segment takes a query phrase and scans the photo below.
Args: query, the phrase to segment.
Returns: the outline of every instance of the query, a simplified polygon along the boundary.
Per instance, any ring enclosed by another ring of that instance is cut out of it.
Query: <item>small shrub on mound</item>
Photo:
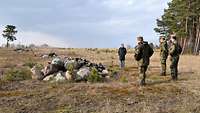
[[[29,69],[25,68],[21,68],[17,69],[18,68],[12,68],[14,69],[10,69],[6,72],[4,77],[3,80],[8,81],[19,81],[31,79],[31,71]]]
[[[71,75],[73,73],[74,69],[74,65],[72,64],[70,64],[66,67],[67,69],[70,73]]]
[[[22,66],[28,66],[26,67],[32,68],[36,65],[38,64],[32,61],[28,61]]]
[[[103,81],[103,78],[98,74],[98,70],[96,68],[92,68],[91,72],[87,79],[87,81],[92,83],[101,82]]]
[[[35,65],[36,69],[40,70],[44,69],[44,66],[41,64],[37,64]]]
[[[120,79],[120,82],[124,83],[128,83],[128,81],[126,77],[124,76],[123,75]]]
[[[111,67],[108,69],[111,73],[110,72],[111,75],[109,76],[114,77],[115,76],[119,73],[120,69],[119,67]]]

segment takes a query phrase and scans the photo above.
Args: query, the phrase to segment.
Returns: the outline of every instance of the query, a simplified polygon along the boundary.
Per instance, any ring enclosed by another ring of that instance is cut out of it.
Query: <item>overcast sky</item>
[[[135,37],[142,35],[147,40],[154,43],[158,42],[158,35],[152,30],[156,25],[156,19],[160,17],[163,13],[163,9],[167,7],[167,3],[171,0],[0,0],[0,31],[2,35],[2,30],[7,24],[11,24],[17,26],[18,32],[17,36],[18,40],[14,43],[31,44],[29,43],[41,44],[46,43],[53,46],[62,47],[101,47],[99,48],[118,47],[122,43],[129,44],[133,46],[135,42]],[[0,44],[5,43],[5,40],[0,39]]]

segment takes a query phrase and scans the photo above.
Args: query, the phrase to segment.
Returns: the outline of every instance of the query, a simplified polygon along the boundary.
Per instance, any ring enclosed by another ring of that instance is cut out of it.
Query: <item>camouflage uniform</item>
[[[166,41],[165,41],[161,43],[160,46],[160,55],[161,69],[161,75],[164,76],[166,75],[166,62],[168,55],[168,46]]]
[[[150,61],[150,57],[152,56],[154,52],[152,48],[149,46],[148,42],[143,42],[143,43],[135,47],[135,54],[134,56],[137,61],[139,73],[139,79],[140,85],[145,85],[146,72]]]
[[[171,75],[173,80],[177,80],[178,78],[178,66],[179,58],[178,47],[178,43],[176,40],[175,42],[171,44],[169,51],[171,58],[170,56],[171,66],[170,64]]]

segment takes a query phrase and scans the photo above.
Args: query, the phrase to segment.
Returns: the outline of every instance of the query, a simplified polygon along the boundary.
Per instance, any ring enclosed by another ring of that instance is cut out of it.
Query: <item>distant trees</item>
[[[169,37],[169,34],[174,33],[177,35],[179,43],[182,45],[185,52],[189,52],[195,54],[197,54],[200,48],[200,0],[173,0],[169,3],[168,4],[169,8],[164,10],[164,14],[162,15],[161,19],[157,19],[157,28],[153,29],[161,35],[168,37]]]
[[[6,44],[7,49],[9,46],[9,42],[12,41],[17,40],[17,39],[14,35],[17,33],[16,26],[11,25],[7,25],[5,28],[5,30],[3,30],[3,35],[2,33],[3,38],[6,38],[7,43]]]
[[[48,48],[51,47],[47,44],[43,44],[39,47],[44,48]]]

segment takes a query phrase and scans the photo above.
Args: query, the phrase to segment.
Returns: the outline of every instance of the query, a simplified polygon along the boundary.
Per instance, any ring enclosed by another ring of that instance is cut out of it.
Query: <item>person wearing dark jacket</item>
[[[145,82],[146,74],[147,69],[150,63],[150,58],[153,54],[154,53],[153,49],[149,46],[148,42],[143,41],[143,37],[139,36],[141,37],[137,37],[137,44],[138,44],[135,48],[135,52],[134,56],[136,61],[137,61],[139,74],[139,82],[141,86],[142,84],[142,86],[146,84]]]
[[[125,47],[124,48],[124,44],[121,44],[121,46],[118,51],[119,58],[120,62],[120,68],[124,68],[125,66],[125,57],[127,53],[127,51]]]

